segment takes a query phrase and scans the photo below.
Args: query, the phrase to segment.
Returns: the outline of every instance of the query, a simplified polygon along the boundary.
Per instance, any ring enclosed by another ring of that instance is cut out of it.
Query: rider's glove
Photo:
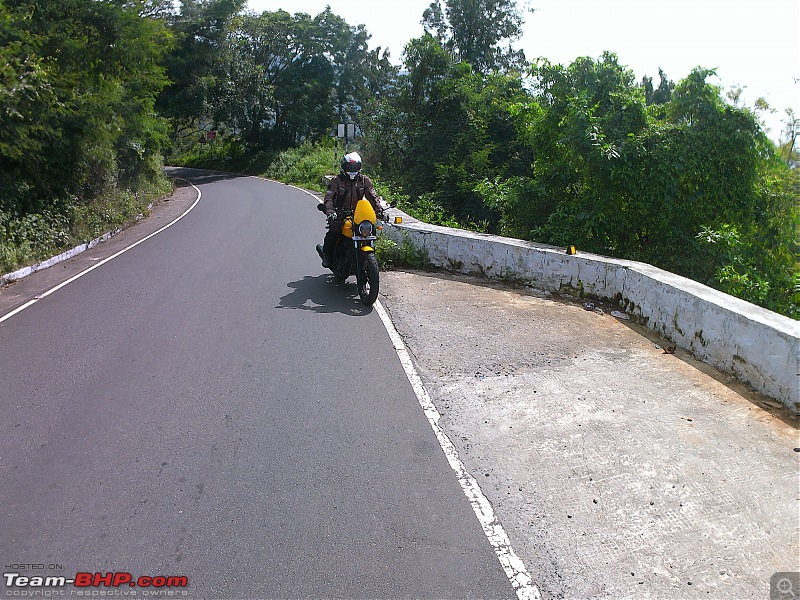
[[[337,214],[335,210],[329,210],[327,214],[327,220],[328,224],[332,223],[336,218]]]

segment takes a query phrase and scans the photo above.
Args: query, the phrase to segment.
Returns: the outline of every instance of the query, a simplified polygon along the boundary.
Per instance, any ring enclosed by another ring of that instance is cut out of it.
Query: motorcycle
[[[379,219],[369,201],[362,199],[357,202],[355,209],[341,212],[338,217],[343,219],[342,230],[334,248],[331,270],[337,279],[343,283],[350,275],[355,275],[360,299],[365,305],[370,306],[376,301],[379,289],[379,269],[373,244],[377,237],[377,231],[383,227],[377,225]],[[324,203],[319,203],[317,207],[323,214],[326,210]],[[317,251],[322,258],[322,245],[317,245]],[[328,228],[337,216],[328,221]],[[389,220],[385,216],[380,220]],[[395,202],[388,206],[393,207]]]

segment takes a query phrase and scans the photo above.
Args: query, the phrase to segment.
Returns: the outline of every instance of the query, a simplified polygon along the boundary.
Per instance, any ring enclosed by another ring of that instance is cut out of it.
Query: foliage
[[[645,76],[642,81],[642,86],[645,96],[645,101],[648,106],[655,105],[659,106],[664,105],[670,102],[675,87],[675,83],[667,78],[667,76],[662,69],[659,68],[659,76],[660,80],[658,88],[654,88],[652,78]]]
[[[77,235],[70,214],[91,206],[97,197],[121,199],[116,190],[133,194],[164,183],[160,150],[166,139],[165,121],[155,114],[155,98],[167,82],[161,62],[170,47],[171,36],[164,20],[166,2],[155,0],[61,0],[57,2],[14,1],[0,3],[0,164],[0,206],[2,262],[5,269],[61,248]]]
[[[158,98],[157,107],[160,113],[171,121],[174,142],[188,137],[195,138],[198,130],[203,128],[198,121],[207,118],[220,100],[218,91],[219,83],[217,75],[221,58],[221,51],[232,20],[243,9],[246,0],[182,0],[180,10],[169,15],[168,20],[174,41],[171,50],[165,58],[166,73],[172,85],[164,89]]]
[[[177,160],[198,153],[196,146],[199,133],[214,129],[226,143],[237,143],[244,154],[273,153],[306,141],[317,141],[327,136],[336,122],[353,122],[360,126],[360,114],[367,104],[381,97],[392,86],[397,70],[390,62],[387,50],[369,48],[370,36],[363,25],[351,26],[328,8],[314,17],[304,13],[291,14],[283,10],[256,13],[243,12],[244,0],[189,0],[172,19],[178,49],[168,59],[170,77],[176,83],[162,94],[158,104],[173,122],[174,156]]]
[[[423,25],[427,34],[435,35],[438,41],[453,57],[456,62],[467,62],[479,73],[486,74],[499,70],[520,69],[525,61],[524,53],[520,50],[513,50],[512,42],[518,40],[522,35],[523,18],[514,0],[445,0],[445,6],[443,10],[440,0],[435,0],[423,14]],[[502,41],[507,41],[508,45],[504,48],[500,47]]]
[[[719,88],[708,82],[714,71],[697,68],[676,85],[660,70],[661,83],[656,90],[646,78],[640,86],[614,54],[604,53],[599,60],[581,57],[566,67],[541,60],[531,67],[532,89],[511,74],[483,76],[453,58],[439,40],[429,35],[412,41],[406,49],[407,74],[400,77],[395,95],[371,110],[368,139],[370,152],[381,162],[382,173],[412,198],[412,205],[441,223],[451,218],[470,227],[555,245],[575,244],[583,250],[644,261],[693,278],[785,314],[793,314],[792,281],[797,249],[793,231],[796,224],[797,178],[780,159],[773,144],[765,136],[755,112],[725,103]],[[710,232],[729,232],[718,238]]]
[[[790,277],[794,261],[790,245],[794,202],[786,185],[787,174],[776,159],[775,150],[750,111],[725,104],[719,89],[705,81],[714,72],[698,68],[677,85],[661,119],[646,111],[640,90],[632,86],[632,76],[617,63],[615,56],[606,54],[597,62],[581,58],[567,68],[541,64],[533,72],[537,80],[540,119],[531,119],[526,132],[537,155],[527,189],[534,192],[533,202],[548,204],[546,220],[528,222],[533,239],[563,245],[574,243],[589,251],[644,261],[718,287],[762,305],[786,312]],[[727,240],[726,251],[710,255],[702,231],[727,231],[729,235],[711,239]],[[519,195],[509,208],[513,211],[520,203]]]
[[[71,240],[66,216],[48,211],[41,213],[30,213],[16,219],[5,213],[0,213],[0,273],[10,272],[19,265],[49,256],[66,247]]]
[[[315,140],[327,135],[336,121],[358,121],[358,113],[371,98],[378,97],[390,83],[396,71],[389,61],[387,52],[368,48],[369,35],[363,26],[351,27],[328,8],[315,17],[302,13],[293,15],[281,10],[259,14],[240,14],[231,20],[221,44],[215,69],[216,97],[209,109],[211,118],[231,130],[239,132],[247,148],[283,148],[305,140]]]
[[[560,66],[541,59],[530,66],[513,46],[521,31],[522,13],[513,0],[435,0],[423,14],[424,35],[405,46],[403,73],[390,63],[387,51],[369,48],[370,37],[363,25],[352,26],[328,8],[316,16],[282,11],[247,13],[241,0],[91,0],[0,0],[0,263],[6,266],[33,259],[127,219],[163,186],[162,149],[176,162],[257,173],[321,191],[323,174],[336,172],[335,149],[328,135],[336,122],[355,122],[367,170],[389,199],[398,199],[403,210],[427,222],[469,228],[644,261],[693,278],[785,314],[797,315],[797,209],[800,186],[796,142],[799,121],[790,109],[779,149],[766,138],[759,120],[763,100],[752,110],[738,105],[740,89],[725,95],[711,81],[715,72],[698,67],[676,84],[660,69],[658,87],[648,76],[638,82],[612,52]],[[213,145],[200,143],[211,129],[218,133]]]
[[[267,177],[286,183],[318,191],[324,191],[323,180],[324,176],[331,174],[334,169],[338,170],[337,149],[333,142],[325,142],[317,144],[307,142],[297,147],[288,149],[279,153],[263,174]]]
[[[800,164],[800,153],[798,153],[797,139],[800,132],[800,118],[795,113],[793,109],[790,108],[785,111],[786,117],[779,147],[779,153],[782,159],[788,164],[796,169]],[[795,175],[799,175],[795,169]]]
[[[71,195],[84,200],[118,184],[134,186],[141,176],[153,178],[159,170],[159,151],[164,139],[163,121],[154,116],[154,98],[167,82],[159,63],[168,46],[169,35],[161,20],[141,17],[139,12],[153,6],[141,0],[123,3],[97,0],[67,0],[45,3],[22,0],[0,5],[0,62],[6,66],[0,70],[0,95],[4,100],[0,123],[0,159],[0,188],[6,190],[0,198],[0,209],[15,213],[38,212]]]
[[[399,244],[385,236],[380,236],[376,241],[375,248],[377,258],[382,269],[387,270],[397,267],[407,267],[424,270],[429,269],[431,265],[429,257],[424,249],[418,249],[414,245],[407,237]]]
[[[160,179],[148,185],[141,185],[136,192],[121,189],[111,190],[88,202],[81,202],[74,198],[60,206],[58,211],[52,209],[16,216],[0,211],[0,273],[9,272],[20,266],[35,263],[67,249],[94,239],[107,232],[116,230],[145,213],[149,204],[171,191],[171,186],[166,179]]]
[[[465,63],[456,63],[434,37],[427,35],[410,43],[406,48],[405,59],[409,73],[400,77],[394,99],[374,106],[369,114],[366,141],[367,159],[380,162],[382,175],[397,183],[413,198],[416,206],[431,214],[443,213],[437,220],[443,223],[447,215],[468,227],[495,229],[500,214],[493,208],[483,202],[475,187],[487,174],[509,176],[523,172],[529,160],[529,152],[515,137],[516,121],[509,108],[526,97],[522,80],[518,74],[494,74],[484,78]]]

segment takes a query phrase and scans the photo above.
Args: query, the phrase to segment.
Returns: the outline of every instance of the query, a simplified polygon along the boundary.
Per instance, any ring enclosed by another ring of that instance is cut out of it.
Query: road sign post
[[[337,127],[337,137],[344,140],[344,153],[347,153],[348,140],[355,137],[355,124],[351,123],[340,123]]]
[[[210,143],[211,157],[213,160],[214,156],[214,140],[215,140],[217,136],[217,132],[215,131],[208,131],[206,134],[206,140]]]

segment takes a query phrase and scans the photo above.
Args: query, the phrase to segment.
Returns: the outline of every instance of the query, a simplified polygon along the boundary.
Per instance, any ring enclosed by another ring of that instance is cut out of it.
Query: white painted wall
[[[408,239],[414,247],[425,251],[434,266],[466,274],[479,274],[493,279],[511,278],[541,289],[585,295],[615,301],[629,314],[706,362],[752,385],[755,390],[780,401],[795,415],[800,411],[800,368],[800,323],[690,280],[643,263],[608,258],[581,252],[570,256],[563,249],[512,239],[425,224],[404,216],[404,224],[388,226],[385,230],[387,236],[398,242]]]

